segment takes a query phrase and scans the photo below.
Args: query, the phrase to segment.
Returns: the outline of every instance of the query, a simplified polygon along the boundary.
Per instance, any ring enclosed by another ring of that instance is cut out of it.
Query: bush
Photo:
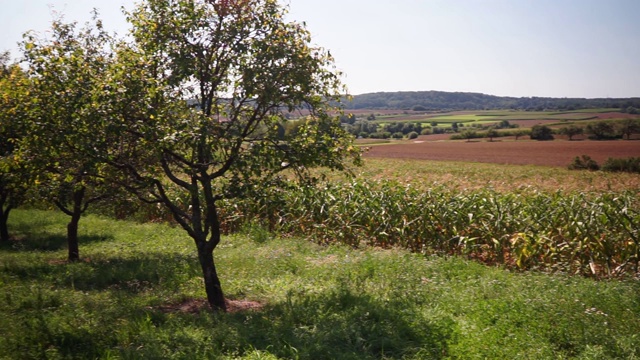
[[[423,128],[421,131],[421,135],[430,135],[431,133],[431,129],[429,128]]]
[[[602,171],[615,172],[619,172],[640,173],[640,157],[631,157],[629,158],[620,158],[616,159],[612,158],[607,159],[602,166]]]
[[[391,137],[394,139],[402,139],[404,135],[402,132],[396,132],[391,135]]]
[[[597,162],[592,159],[587,155],[583,155],[580,157],[576,156],[573,161],[568,167],[571,170],[590,170],[595,171],[599,169]]]
[[[414,131],[412,132],[411,132],[407,135],[408,139],[414,139],[418,138],[418,133]]]

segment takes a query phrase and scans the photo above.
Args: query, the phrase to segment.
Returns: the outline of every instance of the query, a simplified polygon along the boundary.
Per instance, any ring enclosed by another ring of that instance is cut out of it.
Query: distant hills
[[[493,96],[480,93],[431,91],[403,91],[399,92],[380,92],[355,95],[351,101],[344,101],[346,109],[392,109],[425,111],[430,110],[434,111],[501,109],[513,109],[541,111],[546,110],[571,110],[587,108],[617,108],[625,110],[629,108],[640,109],[640,98],[600,98],[588,99],[584,98],[510,97]]]

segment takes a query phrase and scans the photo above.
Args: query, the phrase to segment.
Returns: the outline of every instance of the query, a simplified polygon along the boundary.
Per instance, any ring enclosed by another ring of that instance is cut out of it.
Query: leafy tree
[[[516,142],[521,136],[525,136],[529,133],[526,130],[522,129],[518,129],[513,132],[513,137],[514,135]]]
[[[574,136],[583,134],[584,130],[582,127],[579,127],[574,125],[570,125],[570,126],[562,128],[559,130],[560,134],[568,136],[569,140],[571,141]]]
[[[601,140],[612,139],[616,137],[616,132],[612,122],[600,121],[595,123],[591,123],[587,125],[586,130],[588,133],[592,134],[594,139]]]
[[[486,137],[490,139],[488,140],[491,142],[494,140],[492,139],[499,136],[499,135],[498,131],[494,128],[489,128],[485,134]]]
[[[139,4],[128,16],[132,28],[132,45],[122,44],[118,50],[118,61],[105,74],[103,87],[111,90],[102,94],[99,112],[110,117],[106,129],[112,148],[103,154],[105,163],[118,170],[113,179],[146,202],[162,204],[172,213],[174,220],[194,239],[209,304],[215,309],[227,309],[213,254],[221,239],[219,201],[260,193],[260,187],[275,185],[281,180],[278,174],[287,169],[305,183],[313,180],[308,168],[321,166],[344,171],[347,158],[359,163],[359,150],[352,145],[352,137],[342,127],[330,104],[339,101],[343,90],[338,73],[332,70],[333,60],[328,51],[310,46],[311,36],[302,24],[284,21],[286,10],[274,0],[196,1],[190,0],[148,0]],[[277,139],[277,125],[286,121],[283,111],[308,114],[295,133]]]
[[[498,124],[497,128],[503,128],[501,129],[511,128],[511,125],[509,121],[507,120],[503,120]]]
[[[627,140],[629,140],[632,135],[635,134],[640,133],[640,120],[636,119],[625,119],[620,123],[619,128],[619,129],[623,136],[625,135],[627,136]]]
[[[23,201],[30,182],[29,174],[25,169],[22,162],[16,152],[18,143],[25,133],[23,125],[29,102],[29,92],[26,74],[17,64],[10,63],[10,56],[7,51],[0,55],[0,241],[5,242],[9,240],[8,220],[11,210],[15,208]]]
[[[78,32],[75,23],[64,23],[61,19],[53,20],[49,38],[41,41],[32,33],[25,35],[24,53],[32,86],[30,120],[27,124],[28,134],[23,137],[20,148],[20,154],[36,177],[38,184],[38,192],[46,199],[51,201],[70,218],[67,228],[68,261],[79,261],[78,227],[82,215],[90,205],[116,193],[111,184],[102,180],[101,165],[90,153],[96,150],[96,125],[101,119],[91,110],[94,104],[98,84],[110,61],[109,43],[112,39],[103,31],[101,23],[94,14],[95,24]]]
[[[466,129],[460,134],[465,140],[466,138],[467,142],[470,142],[470,140],[477,137],[477,135],[476,131],[470,129]]]
[[[553,140],[554,138],[552,129],[544,125],[534,125],[531,129],[530,137],[533,139],[541,141],[549,140]]]

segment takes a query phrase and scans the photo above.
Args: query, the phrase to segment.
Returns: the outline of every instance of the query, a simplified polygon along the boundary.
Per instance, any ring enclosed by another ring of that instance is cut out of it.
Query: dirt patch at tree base
[[[197,314],[204,311],[212,311],[206,299],[188,299],[181,302],[173,304],[163,305],[155,308],[165,313],[182,313]],[[233,313],[249,311],[256,311],[261,310],[264,306],[263,304],[255,301],[243,300],[234,300],[226,299],[227,313]]]

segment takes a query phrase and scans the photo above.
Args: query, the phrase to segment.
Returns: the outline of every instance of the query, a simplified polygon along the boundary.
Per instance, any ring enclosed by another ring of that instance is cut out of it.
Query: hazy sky
[[[346,74],[344,80],[352,94],[381,91],[418,91],[423,90],[466,91],[508,96],[595,97],[640,97],[640,4],[640,0],[394,0],[376,1],[354,0],[289,0],[291,20],[305,21],[313,36],[314,44],[327,48],[335,56],[337,67]],[[120,6],[132,7],[133,1],[115,0],[32,0],[13,1],[1,0],[0,49],[15,49],[22,33],[28,29],[45,30],[52,18],[51,9],[64,13],[67,20],[85,21],[93,7],[99,8],[106,26],[121,33],[126,32],[126,23],[119,10]]]

